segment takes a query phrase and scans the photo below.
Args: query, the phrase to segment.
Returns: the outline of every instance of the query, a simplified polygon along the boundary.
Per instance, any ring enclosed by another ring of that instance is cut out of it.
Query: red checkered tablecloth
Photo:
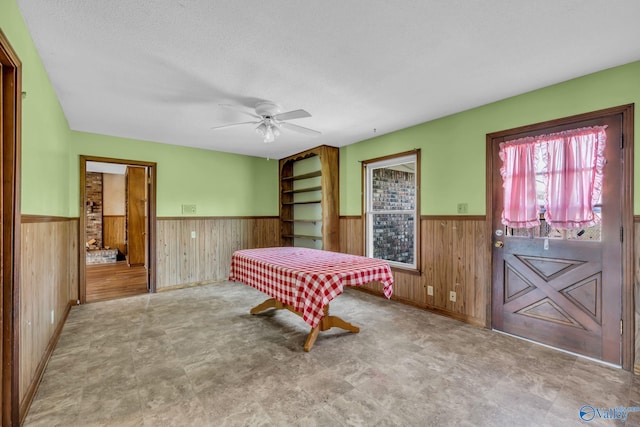
[[[393,277],[388,263],[377,259],[334,252],[296,247],[275,247],[258,249],[240,250],[233,253],[231,264],[230,280],[242,282],[255,288],[283,303],[291,306],[300,313],[305,321],[314,328],[318,325],[324,314],[323,308],[334,298],[342,293],[344,286],[358,286],[377,281],[383,283],[385,296],[390,299],[393,289]]]

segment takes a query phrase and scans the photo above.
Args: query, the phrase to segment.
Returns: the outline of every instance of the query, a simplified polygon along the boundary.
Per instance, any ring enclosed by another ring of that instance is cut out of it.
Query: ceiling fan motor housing
[[[266,101],[258,102],[255,107],[256,114],[265,117],[271,117],[281,112],[280,106],[274,103]]]

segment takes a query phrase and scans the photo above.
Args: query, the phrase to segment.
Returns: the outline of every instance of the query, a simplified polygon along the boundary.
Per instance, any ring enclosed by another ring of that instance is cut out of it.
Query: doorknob
[[[502,248],[504,246],[504,242],[502,241],[496,241],[494,245],[497,248]]]

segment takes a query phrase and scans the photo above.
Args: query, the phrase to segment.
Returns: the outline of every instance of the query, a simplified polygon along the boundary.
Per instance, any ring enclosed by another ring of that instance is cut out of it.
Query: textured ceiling
[[[640,0],[544,0],[528,1],[500,0],[471,1],[467,0],[336,0],[314,1],[257,0],[230,1],[206,0],[17,0],[21,10],[70,125],[75,130],[273,158],[280,158],[322,144],[342,146],[389,132],[610,67],[640,59]],[[318,130],[323,135],[312,137],[287,130],[271,144],[265,144],[250,124],[216,131],[210,128],[252,118],[219,104],[242,105],[250,113],[257,102],[266,100],[279,104],[283,111],[305,108],[313,117],[291,120],[294,124]]]

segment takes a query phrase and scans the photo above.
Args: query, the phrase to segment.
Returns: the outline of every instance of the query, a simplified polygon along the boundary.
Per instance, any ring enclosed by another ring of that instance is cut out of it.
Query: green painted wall
[[[23,89],[27,94],[23,100],[22,123],[22,140],[21,213],[30,214],[75,217],[79,215],[79,154],[156,162],[158,167],[157,215],[162,216],[181,216],[181,204],[197,204],[197,216],[250,216],[278,214],[278,162],[273,160],[139,141],[71,131],[66,119],[15,1],[1,0],[0,5],[0,27],[22,61]]]
[[[69,216],[69,195],[68,191],[69,169],[68,147],[70,132],[66,119],[17,6],[15,0],[1,0],[0,5],[0,27],[22,62],[22,90],[28,94],[23,98],[22,121],[22,139],[21,212],[28,214],[42,214],[58,216]]]
[[[417,148],[421,148],[421,215],[456,215],[458,203],[468,203],[469,215],[484,215],[486,211],[485,201],[486,193],[485,163],[486,134],[525,125],[631,103],[640,104],[640,61],[596,73],[456,114],[344,147],[340,150],[340,197],[341,215],[361,215],[361,161]],[[640,142],[640,113],[635,113],[635,182],[634,213],[640,214],[640,150],[637,146]]]
[[[19,11],[15,0],[1,0],[0,5],[0,27],[23,62],[23,89],[28,94],[23,101],[22,166],[22,214],[77,216],[79,195],[78,158],[79,154],[158,162],[158,216],[179,216],[181,204],[197,204],[198,216],[232,215],[277,215],[277,162],[263,159],[69,131],[67,122]],[[422,149],[421,213],[426,215],[455,214],[457,203],[468,203],[469,214],[485,214],[485,135],[490,132],[629,103],[640,102],[640,61],[593,74],[351,145],[341,149],[341,215],[357,215],[361,214],[361,165],[358,161],[418,148]],[[640,114],[636,114],[636,141],[640,141]],[[634,212],[640,215],[640,197],[634,197]],[[636,195],[640,190],[640,173],[635,173]],[[640,149],[635,149],[637,161],[640,157]]]
[[[79,156],[83,155],[153,162],[157,162],[157,216],[182,216],[181,204],[195,204],[197,208],[197,216],[278,216],[278,161],[262,158],[239,155],[151,142],[140,141],[80,132],[72,132],[70,183],[71,200],[73,201],[72,216],[79,215]]]

